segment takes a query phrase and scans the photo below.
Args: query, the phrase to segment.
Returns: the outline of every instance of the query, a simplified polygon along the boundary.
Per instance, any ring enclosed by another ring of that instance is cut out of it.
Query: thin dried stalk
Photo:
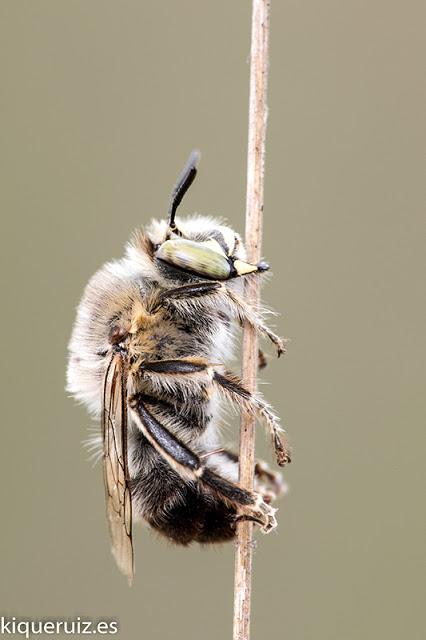
[[[246,212],[246,245],[249,262],[254,263],[259,262],[261,255],[262,226],[263,218],[264,165],[267,110],[266,95],[267,89],[269,21],[270,0],[253,0],[250,66],[250,89]],[[250,615],[253,542],[252,537],[253,524],[249,522],[240,522],[238,528],[235,568],[234,606],[234,617],[233,640],[249,640],[250,632]],[[255,455],[255,416],[243,410],[241,418],[240,437],[240,459],[239,480],[241,485],[249,490],[253,489],[253,475]],[[252,328],[245,326],[243,337],[243,378],[248,389],[252,392],[256,392],[257,382],[258,348],[257,335]],[[260,283],[258,279],[247,280],[245,294],[251,303],[258,307],[260,300]]]

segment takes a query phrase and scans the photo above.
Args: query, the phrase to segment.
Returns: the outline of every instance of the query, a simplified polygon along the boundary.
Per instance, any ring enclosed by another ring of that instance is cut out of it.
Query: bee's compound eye
[[[211,241],[197,242],[184,239],[173,239],[163,243],[156,254],[157,258],[167,263],[206,277],[222,280],[229,278],[231,271],[231,266],[227,257],[218,244],[212,246]]]

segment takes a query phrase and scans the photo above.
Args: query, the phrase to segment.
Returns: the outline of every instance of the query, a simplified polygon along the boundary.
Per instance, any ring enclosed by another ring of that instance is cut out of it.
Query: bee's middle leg
[[[148,362],[143,363],[141,368],[145,375],[157,377],[158,382],[163,376],[167,376],[167,384],[169,388],[173,386],[181,386],[185,379],[194,383],[197,378],[193,376],[200,376],[201,381],[205,383],[214,382],[226,397],[239,406],[255,413],[263,418],[271,434],[273,444],[279,466],[283,466],[291,461],[290,454],[284,436],[284,432],[279,426],[277,419],[268,406],[260,397],[249,392],[238,377],[229,372],[221,373],[214,368],[204,358],[194,358],[190,359],[179,359]]]
[[[291,461],[289,450],[284,436],[284,432],[280,427],[277,419],[268,406],[259,396],[251,393],[245,388],[241,380],[236,376],[229,372],[221,373],[214,371],[213,379],[226,397],[236,404],[245,409],[254,412],[263,418],[271,434],[273,444],[279,466],[284,466]]]

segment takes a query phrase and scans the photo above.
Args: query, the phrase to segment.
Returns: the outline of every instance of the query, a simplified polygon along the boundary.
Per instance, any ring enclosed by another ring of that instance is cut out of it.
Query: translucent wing
[[[132,538],[132,505],[127,458],[127,367],[120,353],[113,355],[110,361],[105,375],[103,393],[102,424],[104,459],[104,476],[106,499],[106,509],[112,545],[112,552],[119,568],[131,584],[134,573],[134,564]]]

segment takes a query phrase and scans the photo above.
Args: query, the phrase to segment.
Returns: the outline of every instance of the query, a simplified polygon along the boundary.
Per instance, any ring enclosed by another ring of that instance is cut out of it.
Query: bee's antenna
[[[194,180],[197,173],[197,168],[200,158],[200,152],[197,150],[193,150],[190,155],[187,163],[176,184],[172,193],[168,215],[169,215],[169,226],[172,231],[176,230],[175,221],[175,217],[176,211],[184,196]]]

